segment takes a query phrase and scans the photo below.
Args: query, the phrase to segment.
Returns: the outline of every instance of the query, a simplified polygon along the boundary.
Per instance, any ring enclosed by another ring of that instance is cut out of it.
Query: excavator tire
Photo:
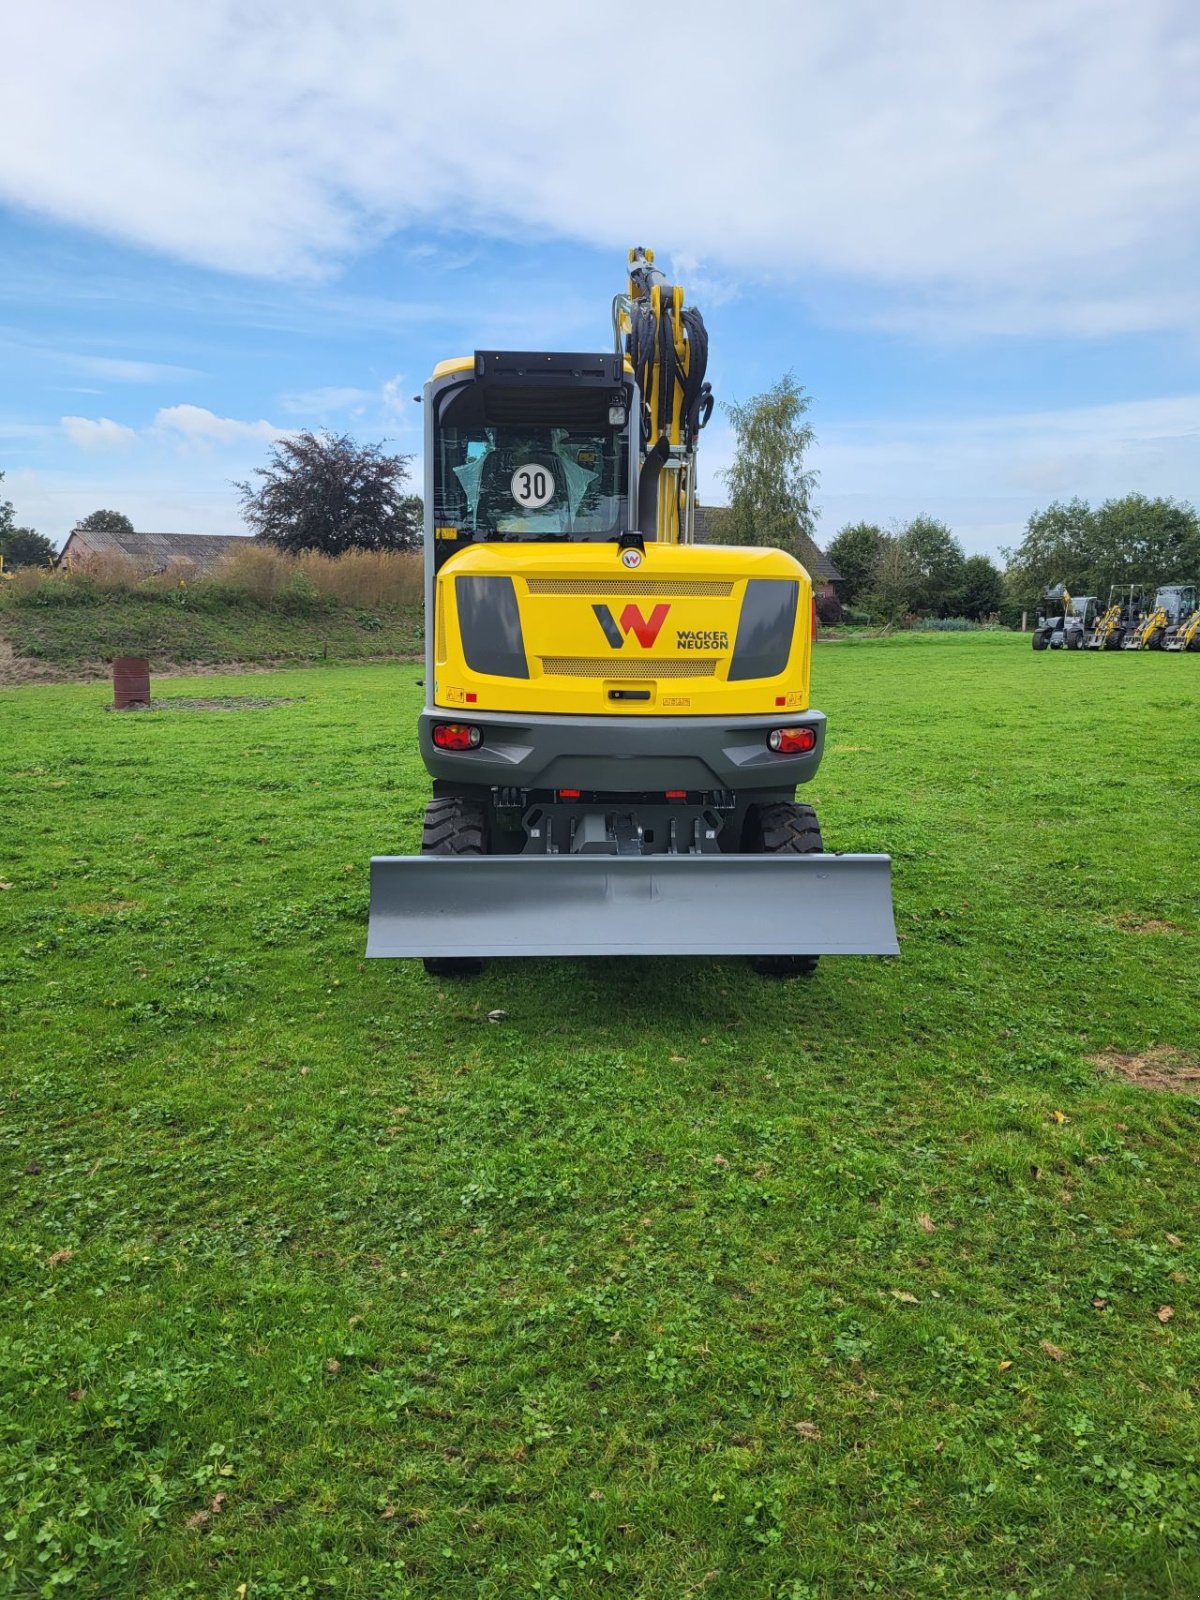
[[[1047,631],[1041,630],[1035,630],[1032,635],[1032,648],[1035,650],[1045,650],[1049,645],[1049,635]]]
[[[1165,642],[1165,630],[1161,628],[1156,628],[1147,635],[1144,646],[1147,650],[1163,650]]]
[[[820,853],[823,849],[822,835],[815,810],[811,807],[794,803],[780,802],[748,809],[743,845],[747,853]],[[817,969],[820,957],[805,955],[764,955],[750,958],[753,970],[760,975],[783,978],[809,975]]]
[[[481,856],[487,854],[489,828],[487,811],[480,802],[460,797],[438,797],[430,801],[425,813],[421,851],[423,855]],[[463,978],[477,976],[483,971],[484,962],[476,958],[437,957],[423,959],[424,970],[431,977]]]
[[[1105,636],[1103,647],[1106,650],[1116,650],[1121,648],[1125,635],[1123,629],[1114,629],[1114,631]]]

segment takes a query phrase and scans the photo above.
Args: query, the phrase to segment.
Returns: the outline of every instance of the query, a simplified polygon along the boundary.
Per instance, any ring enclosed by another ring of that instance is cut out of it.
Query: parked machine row
[[[1043,593],[1031,642],[1033,649],[1154,650],[1200,652],[1200,587],[1195,584],[1160,585],[1150,600],[1148,592],[1135,586],[1111,586],[1106,606],[1095,596],[1072,596],[1062,582]]]

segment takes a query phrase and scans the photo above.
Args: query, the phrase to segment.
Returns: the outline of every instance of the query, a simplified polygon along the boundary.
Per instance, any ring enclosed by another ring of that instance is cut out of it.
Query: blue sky
[[[420,409],[411,402],[434,360],[480,347],[605,348],[627,244],[650,244],[707,315],[717,396],[744,400],[790,369],[812,394],[823,540],[858,516],[890,523],[923,512],[946,518],[972,552],[1015,542],[1029,513],[1054,498],[1143,491],[1200,500],[1200,12],[1180,0],[1011,0],[956,8],[938,0],[693,6],[687,31],[647,16],[634,45],[584,7],[571,14],[461,0],[452,12],[365,0],[179,8],[117,0],[89,14],[66,0],[50,0],[0,19],[9,126],[22,134],[0,142],[0,470],[19,519],[61,541],[79,515],[103,505],[125,511],[143,529],[239,531],[235,478],[245,477],[286,429],[327,426],[418,453]],[[701,495],[717,503],[732,441],[719,413],[703,440]]]

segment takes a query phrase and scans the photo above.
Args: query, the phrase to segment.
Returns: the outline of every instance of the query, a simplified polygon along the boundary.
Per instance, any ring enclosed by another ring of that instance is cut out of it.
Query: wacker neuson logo
[[[670,604],[663,603],[655,606],[647,619],[636,605],[629,604],[622,610],[618,624],[607,604],[594,604],[593,610],[609,644],[614,649],[620,649],[626,637],[632,632],[638,643],[644,649],[651,648],[657,639],[670,609]]]
[[[726,630],[678,630],[676,636],[677,648],[685,650],[727,650],[729,646],[728,634]]]

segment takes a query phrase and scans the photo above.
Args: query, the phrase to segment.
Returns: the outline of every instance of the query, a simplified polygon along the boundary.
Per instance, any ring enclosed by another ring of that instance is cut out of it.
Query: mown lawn
[[[1200,1101],[1131,1084],[1102,1064],[1115,1051],[1170,1077],[1200,1058],[1200,662],[1184,656],[1037,656],[1012,636],[951,637],[820,648],[815,700],[832,714],[830,753],[814,792],[831,845],[892,851],[903,959],[827,962],[813,980],[780,986],[731,961],[495,963],[482,979],[439,989],[412,964],[363,963],[368,856],[416,846],[426,783],[412,747],[419,667],[374,666],[158,683],[160,696],[286,698],[282,705],[111,716],[102,684],[0,693],[0,1030],[4,1191],[0,1593],[104,1597],[501,1597],[1194,1596],[1200,1589]]]

